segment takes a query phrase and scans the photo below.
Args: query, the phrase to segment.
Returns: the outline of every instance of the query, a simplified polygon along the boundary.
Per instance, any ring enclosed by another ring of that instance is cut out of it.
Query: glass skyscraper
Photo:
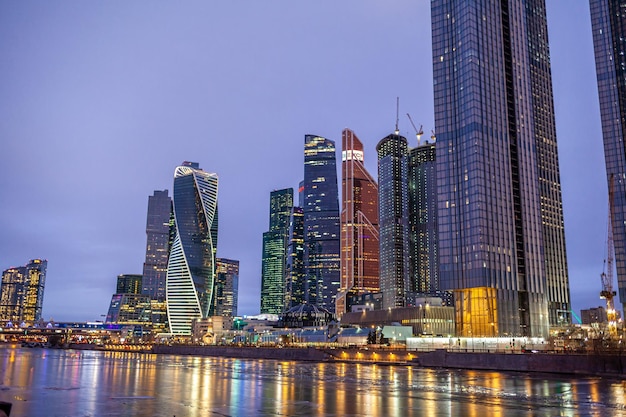
[[[397,134],[390,134],[381,140],[376,147],[378,158],[378,189],[379,211],[379,257],[380,291],[383,296],[382,303],[383,309],[401,307],[405,306],[410,289],[409,274],[409,224],[408,167],[408,146],[406,138]]]
[[[302,304],[306,302],[304,263],[304,216],[302,207],[293,207],[290,216],[288,239],[285,279],[286,283],[286,292],[285,309],[287,310],[299,304]]]
[[[223,258],[217,258],[217,272],[215,288],[215,302],[214,315],[232,317],[237,316],[238,301],[239,267],[239,261]]]
[[[0,321],[4,326],[8,321],[15,325],[20,325],[24,323],[31,326],[42,318],[42,310],[47,268],[47,260],[33,259],[25,266],[10,268],[4,271],[2,275],[2,282],[0,288]]]
[[[155,190],[153,196],[149,196],[147,213],[146,232],[147,237],[146,244],[146,251],[145,260],[143,268],[143,294],[150,296],[153,300],[164,300],[166,291],[166,279],[170,245],[170,224],[172,209],[172,203],[171,199],[168,195],[168,190],[159,191]]]
[[[619,298],[623,308],[626,312],[626,149],[623,144],[626,133],[626,2],[611,0],[590,0],[591,17],[597,76],[607,179],[613,191],[612,223]]]
[[[192,320],[206,318],[212,313],[215,277],[218,222],[217,196],[218,188],[218,174],[204,172],[197,163],[185,162],[175,169],[173,193],[174,235],[168,265],[166,284],[166,293],[168,320],[171,333],[177,335],[191,335]]]
[[[304,263],[306,279],[306,295],[308,303],[317,305],[334,312],[336,296],[340,286],[340,227],[335,143],[328,139],[313,135],[306,135],[304,151],[303,207],[304,221]]]
[[[409,235],[410,291],[421,296],[432,296],[439,292],[437,236],[437,193],[436,170],[436,144],[427,142],[409,150],[408,168],[409,174]]]
[[[120,294],[124,293],[131,294],[142,294],[142,275],[132,274],[120,274],[117,278],[116,294]]]
[[[341,215],[341,285],[336,304],[336,314],[340,315],[350,310],[350,297],[357,295],[379,291],[379,272],[378,267],[379,259],[378,202],[378,185],[375,179],[369,174],[364,165],[364,150],[363,145],[354,132],[345,128],[342,134],[342,197],[343,203]]]
[[[270,196],[270,220],[269,230],[263,234],[263,247],[261,293],[261,314],[282,314],[285,308],[286,290],[285,274],[290,214],[293,207],[293,188],[271,191]]]
[[[433,62],[437,173],[440,282],[442,289],[454,290],[457,330],[459,336],[548,336],[549,324],[570,323],[570,301],[554,112],[545,5],[543,0],[463,1],[433,0],[431,4],[432,20]]]

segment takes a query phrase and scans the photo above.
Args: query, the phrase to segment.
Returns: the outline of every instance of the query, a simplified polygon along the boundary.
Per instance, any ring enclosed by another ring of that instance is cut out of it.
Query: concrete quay
[[[501,371],[538,372],[589,376],[613,377],[622,379],[626,377],[626,355],[618,354],[609,354],[595,353],[591,354],[567,353],[497,353],[475,352],[456,352],[440,349],[430,352],[420,352],[414,362],[419,366],[428,367]]]

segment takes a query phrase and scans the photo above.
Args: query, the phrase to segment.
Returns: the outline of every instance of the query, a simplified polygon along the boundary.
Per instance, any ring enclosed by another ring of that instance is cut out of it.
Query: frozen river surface
[[[609,379],[535,374],[421,369],[417,367],[254,360],[106,352],[0,347],[0,400],[13,403],[11,417],[99,416],[177,416],[421,416],[626,416],[626,381]]]

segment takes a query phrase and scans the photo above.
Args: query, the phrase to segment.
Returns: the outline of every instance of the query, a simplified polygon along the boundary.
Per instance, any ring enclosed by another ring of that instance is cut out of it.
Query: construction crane
[[[409,113],[407,113],[407,116],[416,133],[417,141],[418,146],[420,146],[421,136],[424,133],[422,129],[423,125],[420,125],[419,131],[416,127]]]
[[[609,337],[614,338],[617,334],[616,317],[616,313],[614,305],[614,297],[616,293],[613,289],[613,272],[614,246],[612,224],[612,212],[614,200],[614,181],[612,173],[609,178],[609,201],[608,216],[607,239],[607,259],[605,263],[606,270],[601,273],[602,289],[600,293],[600,298],[606,299]]]

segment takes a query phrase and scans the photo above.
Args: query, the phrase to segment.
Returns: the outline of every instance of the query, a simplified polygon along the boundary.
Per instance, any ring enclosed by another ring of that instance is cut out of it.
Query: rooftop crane
[[[420,146],[421,136],[424,133],[422,129],[423,125],[420,125],[419,131],[416,127],[409,113],[407,113],[407,116],[416,133],[417,141],[418,146]]]
[[[616,293],[613,289],[613,272],[614,246],[612,224],[612,212],[614,201],[614,179],[612,173],[609,178],[609,203],[608,216],[607,239],[607,249],[606,272],[603,271],[601,275],[602,286],[602,290],[600,293],[600,298],[606,299],[608,327],[610,337],[615,337],[617,334],[616,317],[616,313],[614,305],[614,297]]]

